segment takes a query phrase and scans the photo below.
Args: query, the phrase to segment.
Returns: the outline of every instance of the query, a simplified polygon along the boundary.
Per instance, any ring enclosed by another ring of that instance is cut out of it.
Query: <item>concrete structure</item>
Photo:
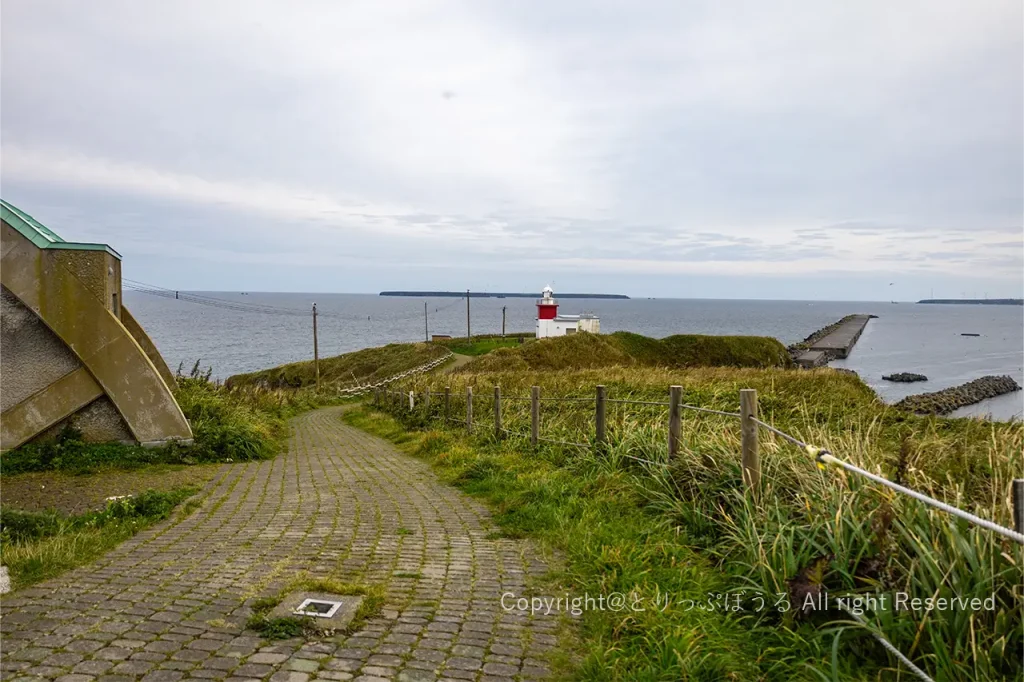
[[[542,298],[537,301],[538,316],[536,326],[536,338],[542,338],[572,334],[579,332],[600,333],[600,323],[598,318],[592,314],[570,315],[558,315],[558,302],[553,296],[553,289],[547,285],[542,292]]]
[[[107,245],[68,242],[14,206],[0,200],[2,236],[0,264],[0,450],[10,450],[28,441],[56,434],[66,424],[74,425],[87,440],[139,442],[148,445],[193,438],[190,427],[172,395],[173,375],[143,330],[122,303],[120,255]]]
[[[805,368],[811,368],[826,365],[830,360],[838,358],[846,358],[856,343],[870,319],[874,315],[860,314],[847,316],[832,330],[821,338],[810,343],[806,351],[799,355],[796,359],[797,364]]]

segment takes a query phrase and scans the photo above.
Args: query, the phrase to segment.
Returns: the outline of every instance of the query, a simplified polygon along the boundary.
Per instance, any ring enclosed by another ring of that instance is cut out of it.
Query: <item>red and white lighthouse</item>
[[[542,292],[542,298],[537,301],[538,316],[538,320],[552,320],[557,317],[558,303],[553,297],[553,289],[549,286],[545,286]]]
[[[594,314],[568,315],[558,315],[558,302],[553,296],[553,289],[547,285],[542,291],[542,298],[537,300],[536,338],[542,338],[572,334],[579,332],[599,333],[600,327],[599,319]]]

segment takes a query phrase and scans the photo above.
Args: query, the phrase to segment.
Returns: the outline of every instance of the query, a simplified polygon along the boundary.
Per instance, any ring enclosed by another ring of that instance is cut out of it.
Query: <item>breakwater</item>
[[[455,291],[381,291],[378,296],[401,297],[434,297],[463,298],[467,296],[467,292]],[[468,292],[469,298],[540,298],[541,294],[535,293],[511,292]],[[571,293],[560,293],[555,298],[562,299],[605,299],[628,300],[629,296],[617,294]]]
[[[833,359],[846,357],[858,340],[869,320],[878,316],[866,314],[856,314],[846,316],[838,321],[813,333],[801,342],[790,346],[788,350],[796,363],[801,367],[808,368],[823,366]]]
[[[927,376],[922,374],[905,372],[901,372],[882,376],[882,380],[900,383],[905,383],[922,382],[928,380]]]
[[[1024,305],[1024,299],[1007,298],[1009,299],[925,299],[917,301],[918,304],[957,304],[980,305]]]
[[[896,403],[895,407],[916,413],[942,415],[949,414],[962,407],[970,405],[1005,394],[1021,390],[1021,386],[1010,376],[986,376],[957,386],[934,392],[909,396]]]

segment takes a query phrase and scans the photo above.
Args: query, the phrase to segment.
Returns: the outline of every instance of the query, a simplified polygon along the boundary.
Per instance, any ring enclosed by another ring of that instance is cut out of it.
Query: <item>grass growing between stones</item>
[[[54,512],[29,512],[0,507],[0,563],[8,567],[14,588],[18,589],[56,576],[68,570],[90,562],[118,544],[155,523],[166,519],[178,505],[196,492],[196,488],[187,487],[169,491],[148,491],[134,497],[110,501],[105,509],[74,516],[67,516]]]
[[[536,537],[547,541],[566,555],[566,574],[552,576],[551,594],[561,596],[568,589],[574,595],[628,594],[638,586],[658,584],[678,598],[705,599],[705,592],[722,592],[726,587],[724,576],[691,550],[676,543],[676,534],[670,524],[643,510],[643,500],[623,474],[564,467],[552,450],[539,457],[504,446],[479,446],[453,434],[435,431],[413,433],[388,415],[356,409],[345,414],[346,422],[396,442],[406,452],[431,460],[444,480],[490,502],[495,508],[494,519],[505,537]],[[733,617],[699,611],[662,613],[651,603],[646,611],[586,611],[574,650],[585,650],[583,661],[575,660],[579,680],[631,679],[635,680],[684,679],[683,671],[695,679],[757,679],[757,648]]]
[[[347,583],[333,578],[316,578],[303,574],[294,578],[276,595],[253,600],[250,606],[252,612],[245,626],[268,639],[286,639],[294,637],[313,638],[335,634],[350,634],[358,630],[366,620],[379,614],[385,601],[385,591],[384,586]],[[306,616],[272,617],[271,613],[287,595],[298,591],[327,593],[340,596],[362,596],[363,600],[351,621],[342,633],[328,632],[320,627],[315,618]]]
[[[666,444],[667,409],[655,406],[608,404],[608,447],[598,455],[593,448],[593,402],[542,402],[541,436],[586,445],[582,448],[543,444],[535,452],[517,433],[529,433],[529,386],[541,385],[543,397],[590,397],[596,384],[606,385],[609,398],[665,402],[670,383],[684,386],[684,403],[728,411],[737,410],[739,388],[758,389],[761,418],[850,462],[1002,524],[1010,526],[1009,483],[1020,467],[1024,425],[917,417],[885,406],[855,377],[829,370],[795,371],[708,368],[677,371],[612,367],[599,370],[472,372],[418,380],[402,390],[452,387],[451,416],[465,417],[465,387],[474,386],[474,412],[479,429],[471,438],[461,427],[442,428],[438,402],[409,414],[406,401],[393,417],[364,409],[345,416],[351,423],[395,441],[408,452],[429,459],[447,481],[492,502],[496,521],[507,535],[539,537],[564,551],[571,594],[637,594],[646,605],[668,601],[667,608],[630,612],[590,611],[581,620],[585,654],[578,672],[581,679],[903,679],[908,674],[869,635],[872,627],[938,680],[1016,680],[1022,673],[1021,585],[1024,581],[1020,547],[835,469],[819,471],[807,454],[761,431],[762,486],[760,503],[752,503],[741,487],[738,421],[683,411],[683,451],[670,462]],[[885,594],[889,606],[866,610],[867,628],[837,609],[804,609],[806,598]],[[990,600],[982,610],[894,610],[894,599],[899,595]],[[492,386],[502,386],[504,426],[514,433],[499,442],[493,435]],[[702,612],[710,594],[743,594],[744,611],[723,611],[723,601]]]

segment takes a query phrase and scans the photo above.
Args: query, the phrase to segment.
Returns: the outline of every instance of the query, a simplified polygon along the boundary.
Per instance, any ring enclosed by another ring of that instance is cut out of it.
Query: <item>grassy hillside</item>
[[[419,343],[391,344],[382,347],[365,349],[320,360],[321,385],[339,387],[388,377],[427,363],[448,353],[446,348],[437,344]],[[232,388],[250,386],[256,386],[273,389],[310,387],[315,384],[314,364],[311,360],[288,364],[260,371],[232,376],[225,382]]]
[[[471,341],[464,338],[447,340],[439,342],[454,353],[471,356],[478,356],[487,354],[499,348],[514,348],[519,346],[523,343],[529,342],[534,340],[533,334],[525,335],[510,335],[505,337],[497,336],[474,336]]]
[[[423,429],[411,437],[392,425],[392,417],[370,412],[351,415],[359,424],[403,441],[409,450],[432,461],[448,480],[490,500],[506,533],[543,538],[566,556],[564,588],[572,594],[637,594],[649,608],[641,612],[587,611],[581,620],[579,679],[692,679],[865,680],[910,678],[862,626],[838,609],[804,610],[806,596],[886,595],[888,607],[864,611],[865,620],[937,680],[1021,679],[1022,632],[1019,586],[1024,580],[1020,547],[833,467],[819,471],[810,455],[761,430],[762,501],[754,504],[741,487],[739,420],[684,410],[682,453],[670,461],[666,444],[667,410],[661,406],[608,403],[608,446],[600,451],[593,447],[594,404],[586,401],[544,401],[541,406],[541,437],[582,446],[542,443],[536,451],[529,445],[529,386],[539,385],[545,398],[594,396],[595,384],[606,385],[609,399],[665,402],[669,384],[683,385],[685,403],[727,411],[737,411],[739,388],[757,388],[761,418],[850,462],[1005,525],[1012,525],[1008,486],[1020,469],[1024,425],[914,416],[884,405],[857,377],[827,369],[797,372],[776,369],[599,367],[622,359],[622,346],[595,346],[603,356],[573,358],[574,364],[599,368],[552,370],[549,356],[522,348],[517,370],[479,372],[498,351],[453,375],[420,378],[402,389],[451,388],[453,417],[464,415],[466,386],[474,386],[474,413],[480,428],[472,435],[438,420],[439,401],[432,401],[432,415],[402,407],[393,413],[406,427]],[[891,607],[900,592],[913,598],[950,597],[992,599],[992,610],[896,611]],[[701,610],[710,593],[740,595],[745,611]],[[502,386],[504,439],[493,436],[492,385]],[[661,345],[634,338],[630,357],[661,358]],[[538,366],[527,371],[525,356]]]
[[[792,363],[785,347],[775,339],[765,337],[729,336],[675,335],[660,340],[626,332],[618,332],[608,335],[580,334],[543,339],[509,348],[499,348],[459,371],[475,372],[584,369],[617,366],[639,366],[676,368],[706,366],[755,367],[788,367]]]

